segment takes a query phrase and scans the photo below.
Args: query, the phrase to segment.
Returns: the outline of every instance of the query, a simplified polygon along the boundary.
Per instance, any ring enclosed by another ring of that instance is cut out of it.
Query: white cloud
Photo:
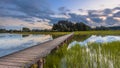
[[[92,3],[93,7],[100,7],[100,3],[102,6],[101,8],[98,8],[102,10],[85,10],[81,9],[77,10],[70,9],[70,10],[65,7],[60,7],[58,12],[56,12],[52,11],[52,10],[47,2],[47,0],[30,0],[32,1],[26,0],[0,0],[0,25],[3,26],[10,26],[21,27],[23,26],[28,27],[32,29],[32,28],[45,29],[51,29],[50,23],[56,23],[60,20],[69,20],[75,22],[83,22],[90,25],[91,26],[95,26],[102,25],[104,26],[111,25],[111,26],[119,24],[120,20],[120,7],[115,7],[116,4],[117,6],[116,2],[119,3],[119,1],[117,0],[105,0],[103,1],[99,0],[95,0],[95,4],[96,2],[99,4],[96,4],[97,6],[94,5],[94,3]],[[90,6],[85,6],[86,8]],[[76,5],[77,7],[78,9],[78,5]],[[116,8],[113,8],[114,7]],[[102,9],[103,8],[105,9]]]
[[[3,26],[7,28],[7,27],[17,27],[17,28],[27,27],[31,29],[37,28],[37,29],[51,29],[53,27],[49,25],[49,23],[45,21],[41,21],[41,22],[34,22],[34,23],[30,23],[31,22],[24,21],[19,19],[14,19],[14,18],[0,18],[0,25]],[[10,28],[9,29],[10,29]],[[14,28],[13,28],[14,29]],[[15,29],[16,29],[16,28]]]
[[[113,14],[114,13],[120,12],[120,10],[113,10]]]
[[[88,15],[88,11],[86,10],[81,9],[77,10],[73,10],[69,13],[74,13],[78,15]]]
[[[68,15],[58,14],[54,14],[56,15],[50,15],[51,17],[56,18],[66,18],[67,19],[71,17]]]

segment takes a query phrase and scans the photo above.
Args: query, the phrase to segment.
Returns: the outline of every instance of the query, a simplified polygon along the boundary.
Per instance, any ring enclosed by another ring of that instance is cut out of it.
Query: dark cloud
[[[103,21],[102,19],[96,17],[94,18],[90,18],[93,22],[100,23],[104,22]]]
[[[73,13],[69,13],[69,14],[71,18],[69,20],[76,22],[83,22],[87,23],[86,20],[87,17],[83,15],[78,15]]]
[[[105,23],[109,25],[113,25],[120,22],[120,21],[113,19],[113,17],[107,17],[107,20],[106,18]]]
[[[120,19],[120,11],[116,13],[115,12],[114,17],[119,17]]]
[[[0,16],[3,17],[7,17],[20,18],[18,19],[25,18],[35,17],[40,18],[49,18],[50,13],[51,14],[55,14],[54,13],[50,8],[48,3],[44,0],[0,0],[0,13],[1,11]],[[17,13],[14,13],[15,12]]]
[[[76,13],[71,13],[71,10],[67,9],[69,8],[63,7],[58,8],[59,14],[64,15],[69,18],[61,18],[57,17],[59,18],[52,17],[49,15],[54,15],[58,14],[54,12],[51,8],[49,4],[46,0],[0,0],[0,17],[9,17],[16,18],[29,22],[35,22],[33,18],[44,19],[42,20],[47,19],[51,21],[48,23],[55,23],[60,20],[68,20],[76,22],[84,22],[88,24],[89,23],[90,23],[94,22],[98,24],[104,23],[103,22],[107,24],[112,25],[116,23],[120,22],[120,21],[113,19],[114,16],[115,17],[116,17],[120,18],[120,12],[114,13],[113,12],[114,9],[114,11],[116,10],[120,10],[120,7],[116,7],[113,9],[109,9],[99,10],[88,10],[84,11],[83,9],[79,9],[80,12],[88,12],[88,15],[79,15]],[[104,16],[108,19],[104,20],[99,17],[101,17]],[[113,16],[113,17],[111,15],[111,17],[107,17],[110,15],[108,14],[113,14]],[[90,18],[91,21],[86,20],[86,18]],[[41,20],[37,20],[37,22],[41,22]],[[93,24],[90,25],[94,25],[94,23]]]
[[[112,10],[110,9],[104,9],[103,11],[104,15],[107,15],[112,13]]]
[[[83,9],[78,9],[79,11],[83,11]]]
[[[114,18],[114,17],[118,17],[119,19],[120,15],[120,12],[114,13],[113,12],[113,10],[115,11],[119,9],[117,6],[116,9],[110,9],[98,10],[90,10],[86,11],[88,12],[88,15],[79,15],[75,13],[69,13],[65,16],[69,16],[69,18],[68,19],[62,18],[54,18],[50,19],[51,21],[51,23],[57,23],[57,21],[62,20],[67,20],[75,22],[83,22],[91,26],[101,26],[99,25],[105,26],[110,25],[108,26],[113,26],[114,24],[118,24],[118,26],[120,21],[115,19]],[[65,11],[66,8],[65,7],[61,7],[60,9],[59,7],[59,11]],[[80,9],[79,10],[80,12],[84,12],[84,10]],[[111,14],[112,14],[114,15],[112,16],[108,16]],[[88,18],[91,20],[86,20]]]
[[[120,10],[120,7],[116,7],[112,10]]]
[[[65,7],[61,7],[57,9],[60,11],[66,11],[66,8]]]
[[[59,9],[58,7],[58,12],[59,10],[60,14],[67,15],[69,11],[70,13],[70,10],[65,7],[60,7]]]
[[[99,17],[100,15],[96,13],[100,13],[98,11],[94,10],[88,10],[88,16],[91,17]]]

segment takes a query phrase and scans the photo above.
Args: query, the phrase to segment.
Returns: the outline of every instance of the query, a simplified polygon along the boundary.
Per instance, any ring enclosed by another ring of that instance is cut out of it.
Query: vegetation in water
[[[61,60],[67,52],[67,48],[66,50],[67,46],[67,44],[64,44],[62,47],[54,52],[53,52],[46,57],[46,61],[44,65],[44,68],[60,68],[61,62]]]
[[[119,52],[120,48],[120,42],[113,42],[109,43],[105,43],[103,44],[95,43],[90,44],[87,46],[81,46],[78,44],[77,44],[71,48],[69,49],[68,50],[66,46],[61,48],[54,53],[49,55],[50,56],[47,56],[45,65],[44,65],[45,67],[43,68],[120,68],[120,50]]]

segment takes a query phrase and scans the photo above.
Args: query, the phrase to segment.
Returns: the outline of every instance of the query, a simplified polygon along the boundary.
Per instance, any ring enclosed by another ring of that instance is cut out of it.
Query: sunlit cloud
[[[60,20],[68,20],[74,22],[83,22],[91,26],[99,26],[97,25],[108,26],[119,25],[120,19],[120,9],[119,4],[120,6],[119,0],[74,0],[76,1],[70,0],[0,0],[0,27],[9,27],[20,29],[18,28],[25,27],[29,27],[31,29],[35,28],[36,29],[50,29],[52,28],[51,24],[56,23]]]
[[[107,17],[105,16],[100,16],[99,18],[103,20],[106,20]]]
[[[113,19],[120,21],[120,18],[118,17],[113,17]]]

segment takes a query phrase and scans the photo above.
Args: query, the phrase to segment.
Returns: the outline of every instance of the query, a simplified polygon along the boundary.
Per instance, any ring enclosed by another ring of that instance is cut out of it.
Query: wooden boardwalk
[[[39,45],[34,46],[20,51],[14,53],[0,58],[0,68],[28,68],[33,64],[38,63],[39,64],[39,68],[40,68],[44,67],[41,65],[43,65],[42,61],[43,63],[43,57],[44,57],[49,54],[52,50],[56,48],[61,44],[68,40],[72,37],[73,33],[70,34],[66,35],[65,35],[57,38],[51,41],[46,42]]]

